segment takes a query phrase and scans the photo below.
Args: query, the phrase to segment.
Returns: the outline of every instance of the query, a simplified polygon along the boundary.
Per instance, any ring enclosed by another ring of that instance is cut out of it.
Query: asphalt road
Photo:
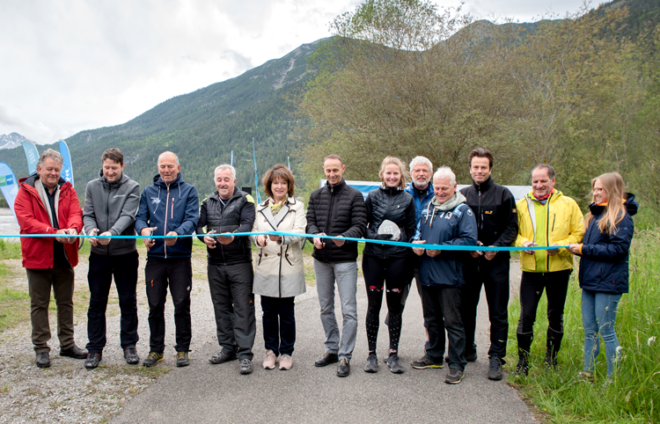
[[[477,423],[520,423],[536,422],[531,412],[515,391],[503,381],[494,382],[487,379],[488,322],[485,296],[480,303],[477,337],[479,359],[467,366],[465,379],[458,386],[443,383],[447,370],[414,370],[409,363],[423,354],[424,333],[420,300],[415,288],[411,294],[404,313],[400,357],[406,373],[398,375],[391,374],[382,360],[388,349],[387,327],[381,324],[378,350],[380,365],[378,374],[368,374],[362,371],[367,355],[367,343],[364,322],[367,300],[364,284],[358,284],[359,332],[350,377],[337,378],[335,365],[319,368],[314,367],[314,360],[324,352],[322,328],[319,317],[319,307],[313,287],[296,306],[297,340],[293,356],[294,366],[289,371],[264,370],[261,364],[264,352],[260,318],[260,306],[257,301],[257,335],[255,343],[254,373],[240,376],[237,361],[212,366],[207,359],[217,351],[211,303],[207,288],[194,290],[192,364],[185,368],[175,368],[127,404],[113,423],[176,423],[187,422],[208,423],[287,423],[294,422],[317,423],[394,423],[398,422]],[[172,347],[174,330],[169,309],[166,360],[157,366],[173,366],[175,359]],[[512,282],[518,279],[517,262],[512,262]],[[380,316],[385,317],[385,303]],[[341,311],[338,302],[335,310]]]

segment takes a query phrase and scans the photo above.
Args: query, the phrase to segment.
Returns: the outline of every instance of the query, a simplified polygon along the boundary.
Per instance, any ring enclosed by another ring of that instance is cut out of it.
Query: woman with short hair
[[[263,365],[265,369],[274,369],[278,362],[280,370],[289,370],[292,366],[292,357],[296,334],[294,306],[294,298],[306,292],[302,250],[305,241],[305,237],[270,235],[258,235],[250,237],[258,249],[258,255],[255,271],[253,293],[261,295],[263,333],[266,351]],[[278,164],[268,170],[262,180],[267,199],[256,207],[256,218],[252,228],[253,232],[277,231],[287,233],[304,233],[307,223],[303,203],[294,198],[295,188],[295,177],[285,165]]]

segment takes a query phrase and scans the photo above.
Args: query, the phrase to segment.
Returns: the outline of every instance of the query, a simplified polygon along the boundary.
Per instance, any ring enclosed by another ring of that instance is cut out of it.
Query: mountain
[[[6,135],[0,135],[0,149],[13,149],[21,146],[21,142],[27,140],[25,137],[17,133],[14,132]]]

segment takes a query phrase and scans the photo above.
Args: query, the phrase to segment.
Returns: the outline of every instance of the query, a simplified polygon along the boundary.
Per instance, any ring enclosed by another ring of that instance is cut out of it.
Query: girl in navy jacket
[[[599,331],[605,344],[608,370],[607,377],[611,378],[617,367],[620,359],[620,346],[616,335],[615,324],[618,303],[623,293],[628,293],[629,271],[629,251],[634,232],[634,227],[631,215],[635,214],[638,206],[634,199],[634,195],[624,193],[624,181],[619,173],[604,174],[592,180],[593,203],[589,205],[590,212],[585,218],[586,231],[582,244],[572,244],[569,251],[580,256],[579,282],[582,289],[582,313],[585,336],[583,377],[592,380],[597,357],[600,351]]]

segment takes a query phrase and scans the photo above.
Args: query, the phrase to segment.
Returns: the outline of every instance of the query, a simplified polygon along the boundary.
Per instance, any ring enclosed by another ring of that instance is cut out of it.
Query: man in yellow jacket
[[[546,366],[555,370],[557,363],[557,354],[560,348],[563,335],[563,322],[564,306],[571,272],[573,268],[573,256],[566,248],[552,249],[522,251],[520,260],[522,271],[520,294],[521,312],[517,330],[519,360],[516,371],[517,375],[526,375],[528,371],[528,357],[533,337],[533,330],[538,304],[545,288],[547,300],[548,327],[546,345]],[[532,191],[523,199],[517,202],[519,230],[515,245],[519,247],[542,246],[564,246],[581,242],[584,235],[583,214],[575,201],[555,189],[555,170],[551,165],[541,164],[532,169]]]

